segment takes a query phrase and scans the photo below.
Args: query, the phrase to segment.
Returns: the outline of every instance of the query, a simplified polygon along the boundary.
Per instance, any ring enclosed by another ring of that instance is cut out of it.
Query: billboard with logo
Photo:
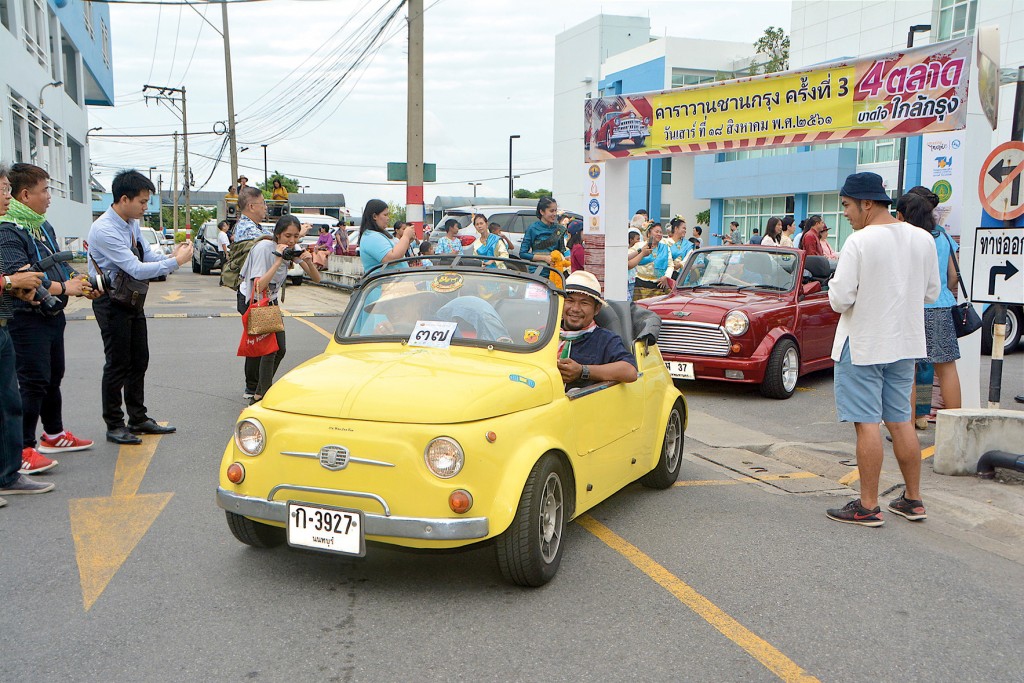
[[[956,236],[961,235],[961,227],[964,186],[963,179],[964,151],[964,131],[933,133],[922,136],[922,163],[921,184],[930,189],[939,197],[940,203],[935,211],[936,222],[944,227],[949,234]]]
[[[642,158],[741,149],[802,145],[886,137],[897,137],[962,129],[966,124],[968,82],[972,53],[972,38],[968,37],[874,56],[841,60],[803,69],[661,91],[585,100],[585,160],[592,162],[618,158]]]

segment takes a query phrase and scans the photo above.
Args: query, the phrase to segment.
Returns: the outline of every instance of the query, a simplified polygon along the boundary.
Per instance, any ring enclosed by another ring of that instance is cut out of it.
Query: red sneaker
[[[39,442],[38,452],[45,454],[79,451],[87,449],[93,445],[93,441],[79,438],[75,436],[69,431],[65,431],[63,434],[51,439],[43,435]]]
[[[18,473],[23,474],[38,474],[52,469],[58,465],[58,461],[50,459],[42,455],[35,448],[24,448],[22,455],[22,466]]]

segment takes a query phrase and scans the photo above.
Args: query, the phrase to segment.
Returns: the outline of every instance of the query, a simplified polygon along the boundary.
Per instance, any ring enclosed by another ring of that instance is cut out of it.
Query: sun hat
[[[845,196],[853,199],[868,200],[891,205],[891,199],[885,191],[881,176],[875,173],[867,172],[862,172],[849,175],[839,193],[841,197]]]
[[[400,301],[407,303],[415,300],[420,306],[419,298],[424,298],[432,293],[417,288],[416,283],[407,281],[382,284],[380,297],[365,305],[363,310],[367,313],[377,312],[376,310],[378,306],[384,308],[393,302]]]
[[[601,296],[601,286],[596,276],[589,272],[582,270],[578,270],[571,273],[566,280],[564,289],[567,294],[571,292],[577,292],[582,293],[594,299],[602,305],[607,305],[607,301]]]

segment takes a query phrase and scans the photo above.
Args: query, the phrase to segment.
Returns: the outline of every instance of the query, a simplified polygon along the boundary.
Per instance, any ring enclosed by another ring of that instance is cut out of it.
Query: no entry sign
[[[1022,173],[1024,173],[1024,143],[1016,141],[1004,143],[995,148],[983,163],[979,180],[979,194],[983,207],[996,220],[1012,220],[1024,214],[1024,190],[1022,190]]]

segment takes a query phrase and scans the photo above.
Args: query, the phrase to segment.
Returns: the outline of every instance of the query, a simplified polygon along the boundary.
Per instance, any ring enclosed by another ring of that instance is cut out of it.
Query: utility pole
[[[264,185],[266,189],[269,189],[267,156],[267,152],[268,144],[260,144],[263,149],[264,165],[264,169],[265,181]]]
[[[423,16],[423,0],[408,0],[408,64],[407,87],[407,200],[406,219],[414,225],[417,239],[423,239],[424,203],[423,133],[423,39],[424,35]]]
[[[174,157],[172,175],[172,188],[173,222],[173,230],[176,238],[179,226],[178,213],[178,135],[178,131],[174,132]]]
[[[191,207],[190,203],[191,173],[188,154],[188,134],[186,92],[184,87],[180,88],[175,88],[167,86],[161,86],[143,85],[143,91],[146,103],[152,98],[155,101],[171,108],[180,115],[183,125],[183,176],[185,184],[185,225],[188,239],[191,239],[190,211]],[[147,93],[151,90],[157,91],[154,96]],[[177,200],[177,191],[175,191],[175,203]],[[175,211],[175,219],[177,222],[177,211]],[[177,151],[177,144],[174,149]]]
[[[161,234],[161,238],[165,237],[164,236],[163,205],[162,200],[162,173],[158,175],[158,183],[157,183],[159,202],[159,226]]]
[[[237,181],[238,175],[238,157],[233,94],[233,75],[231,61],[229,32],[227,2],[222,2],[222,31],[225,61],[226,87],[228,118],[228,132],[230,144],[230,153],[231,175],[230,184],[234,185]]]

